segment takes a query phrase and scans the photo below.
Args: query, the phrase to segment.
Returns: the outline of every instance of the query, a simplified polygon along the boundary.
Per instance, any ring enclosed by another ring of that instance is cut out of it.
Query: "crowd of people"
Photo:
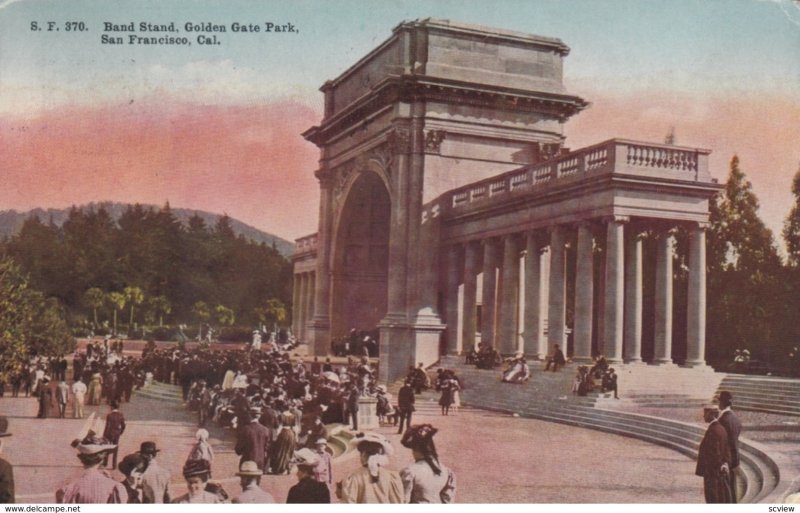
[[[56,491],[57,503],[166,503],[275,502],[275,498],[259,486],[263,474],[287,475],[294,470],[298,480],[286,502],[330,502],[334,495],[344,502],[403,502],[432,500],[419,464],[400,473],[385,467],[392,454],[390,442],[376,433],[358,434],[355,441],[365,469],[335,483],[326,424],[343,423],[357,433],[359,401],[362,397],[374,397],[383,410],[382,421],[400,423],[401,404],[394,404],[385,387],[376,385],[375,369],[366,356],[335,367],[330,360],[292,361],[288,352],[276,344],[258,348],[257,340],[243,349],[216,351],[203,347],[187,351],[183,346],[158,349],[149,343],[139,357],[123,354],[121,344],[107,340],[91,343],[73,356],[73,386],[66,386],[66,375],[56,374],[59,384],[54,389],[47,371],[49,360],[33,359],[27,373],[31,378],[30,393],[40,400],[40,418],[51,416],[49,404],[62,404],[59,414],[65,417],[70,395],[75,419],[83,417],[83,404],[107,404],[109,409],[102,434],[91,430],[73,443],[84,471]],[[177,498],[170,489],[170,473],[159,464],[156,441],[143,442],[138,451],[118,459],[118,447],[127,425],[119,405],[130,400],[133,390],[156,381],[180,386],[186,407],[197,412],[196,442],[188,453],[182,470],[188,492]],[[234,498],[212,477],[215,456],[206,427],[211,422],[231,430],[235,437],[235,451],[239,458],[238,469],[224,469],[239,476],[242,492]],[[431,439],[437,430],[430,425],[412,427],[410,413],[405,417],[404,444],[424,461],[437,484],[444,474],[448,488],[435,502],[452,499],[455,487],[453,473],[440,465]],[[437,389],[448,392],[448,409],[457,398],[457,379],[443,372],[436,384]],[[125,478],[116,482],[106,470],[118,468]]]

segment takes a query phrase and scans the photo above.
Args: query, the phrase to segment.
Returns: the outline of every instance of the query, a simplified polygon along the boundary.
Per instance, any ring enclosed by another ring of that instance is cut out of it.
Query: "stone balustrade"
[[[707,157],[709,150],[637,142],[620,139],[612,139],[602,143],[575,151],[544,162],[464,186],[450,192],[450,201],[445,203],[455,210],[478,201],[484,201],[489,198],[502,197],[521,191],[526,191],[536,187],[576,178],[582,178],[589,173],[596,175],[607,174],[652,176],[689,181],[709,181]]]
[[[296,239],[295,244],[295,249],[294,254],[297,255],[310,252],[314,252],[317,250],[318,240],[318,233],[313,234]]]

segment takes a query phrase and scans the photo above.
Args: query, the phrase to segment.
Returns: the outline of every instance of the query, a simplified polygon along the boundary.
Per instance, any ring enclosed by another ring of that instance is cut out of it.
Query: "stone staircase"
[[[747,410],[781,414],[787,415],[800,416],[800,380],[787,378],[778,378],[763,376],[756,376],[736,374],[728,374],[722,381],[717,389],[717,396],[719,391],[726,390],[732,392],[734,409]]]
[[[180,386],[153,381],[151,384],[134,391],[134,394],[143,397],[165,401],[179,403],[179,404],[183,402],[182,395],[182,391]]]
[[[638,402],[692,401],[699,405],[710,400],[723,377],[707,370],[684,369],[677,367],[662,369],[642,365],[635,369],[626,369],[624,365],[615,368],[620,374],[620,394],[629,393],[631,398],[616,400],[605,394],[601,397],[577,397],[570,393],[576,366],[572,363],[557,373],[545,372],[537,362],[532,363],[532,378],[528,384],[516,385],[499,382],[499,371],[478,370],[464,364],[462,358],[446,357],[439,363],[443,367],[453,369],[464,380],[464,389],[461,393],[462,402],[470,406],[505,412],[552,422],[557,422],[631,437],[670,448],[694,458],[705,430],[703,425],[635,413]],[[763,445],[746,439],[740,439],[741,466],[740,483],[741,502],[780,502],[787,493],[794,475],[793,465],[785,455],[773,453]]]

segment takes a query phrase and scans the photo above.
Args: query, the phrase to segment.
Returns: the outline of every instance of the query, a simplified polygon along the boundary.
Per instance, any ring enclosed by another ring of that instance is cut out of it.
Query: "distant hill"
[[[0,211],[0,239],[14,235],[20,230],[25,220],[32,215],[38,216],[41,221],[46,223],[52,220],[56,226],[61,226],[67,218],[70,208],[62,209],[47,209],[37,208],[26,212],[19,212],[11,210]],[[231,217],[231,225],[235,233],[253,241],[257,243],[263,242],[270,246],[274,244],[276,248],[283,256],[288,257],[292,254],[295,245],[291,242],[248,225]],[[202,218],[208,226],[213,226],[222,215],[199,210],[176,208],[171,208],[172,212],[184,225],[188,225],[188,220],[195,214]],[[103,206],[116,222],[130,204],[111,202],[101,202],[78,206],[82,210],[97,209]],[[144,207],[158,210],[160,207],[153,205],[141,205]]]

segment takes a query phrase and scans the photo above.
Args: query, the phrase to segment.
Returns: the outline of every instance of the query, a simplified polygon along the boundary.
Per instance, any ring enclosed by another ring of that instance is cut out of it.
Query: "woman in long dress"
[[[92,374],[88,389],[88,405],[99,405],[101,400],[103,380],[101,373],[96,370]]]
[[[280,421],[281,425],[275,442],[272,446],[273,449],[270,456],[270,466],[274,474],[288,474],[290,470],[290,464],[294,453],[297,440],[297,436],[293,428],[296,420],[293,414],[287,413],[283,413],[280,417]]]
[[[440,464],[433,439],[438,430],[429,424],[410,426],[401,439],[402,445],[412,450],[415,461],[401,472],[404,489],[404,498],[406,503],[452,503],[455,497],[456,485],[454,472]]]
[[[441,394],[439,402],[441,409],[442,415],[449,415],[449,410],[453,403],[454,391],[457,386],[457,382],[454,386],[454,380],[450,379],[444,379],[441,385]]]

